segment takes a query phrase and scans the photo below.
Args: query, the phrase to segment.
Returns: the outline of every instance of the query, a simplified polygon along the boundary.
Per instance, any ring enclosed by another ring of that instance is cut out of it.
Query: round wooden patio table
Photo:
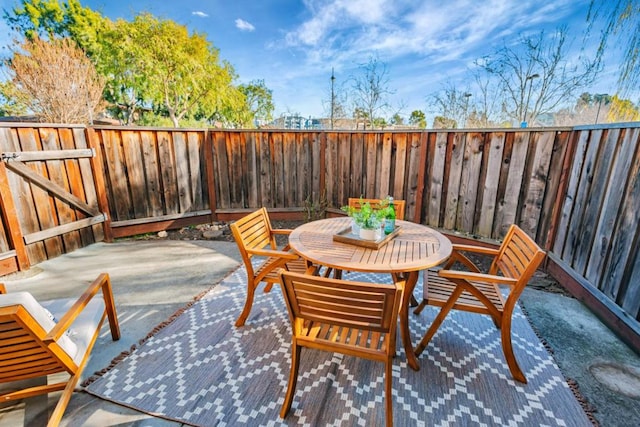
[[[396,221],[396,225],[400,227],[399,234],[378,249],[365,247],[333,240],[334,236],[350,226],[352,220],[347,217],[320,220],[306,223],[294,229],[289,238],[290,247],[302,257],[314,263],[339,270],[391,274],[393,281],[397,283],[404,282],[403,299],[400,310],[400,332],[408,363],[415,370],[420,370],[412,345],[408,322],[408,316],[411,299],[420,271],[437,265],[448,259],[452,250],[451,242],[442,234],[426,226],[406,221]]]

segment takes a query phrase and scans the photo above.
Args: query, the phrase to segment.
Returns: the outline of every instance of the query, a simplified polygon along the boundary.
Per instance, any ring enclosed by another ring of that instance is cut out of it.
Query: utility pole
[[[330,123],[330,127],[332,131],[334,128],[334,119],[335,101],[334,84],[335,80],[334,69],[332,66],[331,83],[331,100]]]
[[[465,99],[464,116],[463,128],[465,128],[467,127],[468,113],[469,99],[472,95],[471,93],[467,92],[466,91],[463,95]]]
[[[527,121],[527,114],[530,98],[533,83],[533,79],[540,77],[540,75],[536,73],[526,77],[525,84],[525,90],[527,81],[529,84],[529,88],[524,108],[523,119],[521,123],[521,128],[525,128],[528,126]]]

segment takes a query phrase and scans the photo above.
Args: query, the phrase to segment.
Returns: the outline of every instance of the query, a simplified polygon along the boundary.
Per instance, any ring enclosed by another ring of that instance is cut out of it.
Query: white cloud
[[[387,60],[398,57],[416,54],[436,60],[454,60],[464,58],[503,42],[506,37],[516,38],[524,30],[566,17],[572,0],[553,0],[548,4],[541,4],[539,0],[489,0],[482,2],[475,0],[451,0],[447,2],[429,2],[421,0],[304,0],[309,17],[285,35],[287,46],[305,50],[309,62],[321,63],[330,59],[335,63],[337,58],[349,58],[358,61],[374,52]]]
[[[201,11],[195,11],[191,14],[194,15],[205,18],[205,17],[209,17],[207,16],[209,15]]]
[[[239,18],[235,20],[236,27],[242,31],[247,31],[251,32],[255,30],[255,26],[250,23],[242,19]]]

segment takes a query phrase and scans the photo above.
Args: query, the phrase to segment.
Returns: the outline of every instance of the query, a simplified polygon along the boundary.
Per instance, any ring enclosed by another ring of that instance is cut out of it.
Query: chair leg
[[[52,414],[47,423],[47,427],[51,427],[58,426],[67,407],[71,398],[76,385],[78,382],[82,370],[81,370],[70,377],[64,389]]]
[[[419,315],[426,306],[427,304],[427,300],[425,299],[423,299],[417,306],[413,311],[413,312],[415,315]]]
[[[113,296],[111,283],[110,278],[108,274],[104,273],[104,276],[102,286],[102,291],[104,300],[111,333],[113,342],[119,340],[121,335]]]
[[[419,356],[424,350],[444,320],[449,311],[450,311],[461,294],[462,294],[463,290],[460,286],[457,286],[432,323],[432,324],[416,348],[414,352],[416,356]]]
[[[501,339],[503,352],[510,371],[515,380],[526,384],[527,380],[517,362],[513,349],[511,337],[511,316],[505,316],[503,319],[503,324],[501,328]]]
[[[300,360],[301,347],[297,345],[294,340],[292,351],[292,356],[290,373],[287,390],[282,408],[280,414],[281,418],[285,418],[291,407],[296,387],[299,368]]]
[[[235,323],[235,326],[238,327],[244,326],[245,322],[249,315],[252,307],[255,291],[255,285],[248,283],[247,290],[247,294],[243,310],[238,318]]]
[[[392,380],[392,358],[387,358],[385,365],[385,418],[387,427],[393,427],[393,415]]]

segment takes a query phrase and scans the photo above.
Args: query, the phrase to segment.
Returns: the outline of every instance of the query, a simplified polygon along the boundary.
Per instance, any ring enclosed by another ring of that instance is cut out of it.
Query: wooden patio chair
[[[281,283],[284,297],[292,325],[292,354],[291,367],[287,391],[280,415],[285,418],[291,407],[296,387],[302,347],[340,353],[385,363],[385,396],[386,426],[393,426],[392,401],[392,363],[396,345],[396,328],[403,284],[389,285],[350,281],[286,272],[281,273]]]
[[[362,203],[369,202],[374,209],[378,206],[379,207],[385,201],[382,199],[370,199],[352,198],[348,198],[348,206],[352,208],[359,209]],[[396,220],[404,220],[405,216],[405,200],[398,200],[394,199],[393,202],[396,214]]]
[[[287,235],[291,233],[292,229],[273,229],[271,225],[267,210],[263,207],[233,223],[230,226],[232,233],[237,244],[247,272],[247,296],[243,310],[235,323],[236,327],[243,326],[250,313],[252,306],[256,289],[261,282],[266,282],[265,292],[269,292],[274,283],[279,283],[278,269],[282,269],[304,273],[307,269],[307,262],[291,251],[288,244],[279,249],[276,235]],[[261,260],[259,266],[255,267],[252,262],[254,257]]]
[[[38,303],[29,292],[6,293],[4,285],[0,284],[0,383],[6,383],[10,390],[0,394],[1,402],[21,399],[62,390],[59,400],[48,421],[49,427],[58,425],[69,402],[73,391],[81,376],[105,318],[108,317],[112,338],[117,341],[120,337],[120,333],[109,276],[104,272],[90,285],[78,299],[61,299]],[[24,388],[24,384],[13,385],[14,382],[39,378],[45,378],[45,385],[35,385]],[[70,376],[64,381],[49,384],[46,380],[48,375],[65,373]],[[103,297],[94,297],[101,291]]]
[[[523,384],[527,381],[515,358],[511,338],[511,324],[513,311],[520,296],[529,280],[545,257],[545,253],[519,226],[511,225],[500,248],[494,249],[465,245],[454,245],[451,257],[440,271],[431,270],[425,271],[424,298],[414,312],[418,315],[427,304],[442,307],[439,313],[415,350],[416,356],[420,355],[434,335],[448,313],[452,309],[490,315],[496,325],[501,331],[501,339],[503,352],[512,376]],[[467,252],[494,257],[488,273],[484,274],[463,252]],[[460,271],[450,269],[457,261],[469,269],[469,271]],[[507,299],[503,296],[500,287],[507,285],[510,289]]]

